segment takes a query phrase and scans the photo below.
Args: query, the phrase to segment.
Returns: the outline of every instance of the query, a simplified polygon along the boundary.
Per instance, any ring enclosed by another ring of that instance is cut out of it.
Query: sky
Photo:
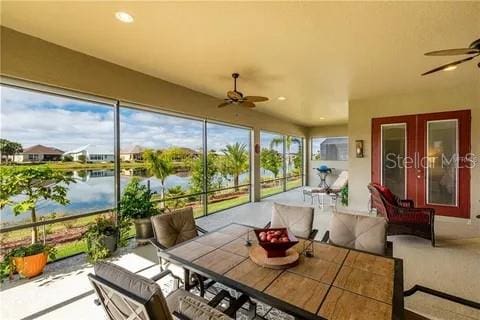
[[[38,144],[57,148],[66,151],[90,144],[108,153],[113,152],[114,136],[113,111],[112,106],[105,105],[14,88],[4,86],[0,86],[1,101],[0,110],[0,137],[6,139],[21,143],[24,148]],[[162,149],[174,146],[185,147],[200,151],[202,147],[202,121],[188,119],[151,112],[125,108],[121,108],[120,121],[121,148],[133,145],[138,145],[149,148]],[[207,127],[207,146],[209,150],[222,150],[226,145],[237,142],[249,145],[251,130],[209,123]]]

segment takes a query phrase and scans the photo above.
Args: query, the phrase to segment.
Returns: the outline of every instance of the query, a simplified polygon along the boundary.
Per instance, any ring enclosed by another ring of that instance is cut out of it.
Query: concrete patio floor
[[[404,268],[405,290],[417,283],[476,301],[480,301],[480,282],[474,279],[480,279],[480,226],[461,223],[437,221],[437,228],[439,235],[438,247],[432,248],[428,241],[414,237],[406,236],[391,237],[394,243],[394,256],[404,259]],[[80,255],[48,265],[43,275],[30,280],[19,280],[4,284],[0,293],[0,315],[2,319],[104,319],[103,309],[93,304],[94,295],[86,275],[94,269],[85,260],[85,255]],[[243,223],[259,227],[263,226],[269,221],[273,202],[310,206],[310,201],[303,202],[300,188],[267,198],[261,202],[248,204],[220,212],[197,220],[198,224],[209,231],[232,222]],[[480,319],[480,311],[449,304],[418,293],[405,300],[406,307],[428,316],[433,319],[458,319],[465,320]],[[159,272],[157,257],[153,247],[147,245],[138,247],[134,246],[120,250],[112,261],[132,271],[147,276],[152,276]],[[320,238],[327,229],[331,208],[327,207],[323,210],[317,207],[315,211],[314,227],[319,230],[317,238]],[[450,239],[449,233],[452,228],[471,239]],[[278,313],[272,312],[265,317],[269,319],[280,319],[289,318]],[[169,289],[168,278],[160,283],[166,293]]]

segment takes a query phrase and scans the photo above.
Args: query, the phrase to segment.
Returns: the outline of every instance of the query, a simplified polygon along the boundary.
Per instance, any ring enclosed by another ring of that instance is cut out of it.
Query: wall
[[[305,137],[307,132],[306,128],[279,119],[250,109],[237,107],[217,109],[220,99],[108,62],[16,31],[5,27],[1,27],[0,66],[0,75],[6,76],[61,88],[151,107],[156,109],[180,113],[192,116],[242,125],[252,127],[257,134],[260,129],[292,135]],[[259,155],[254,155],[252,170],[255,174],[254,187],[254,199],[259,200]],[[254,143],[259,143],[259,135],[254,133]]]
[[[325,164],[329,167],[336,169],[333,175],[327,176],[327,183],[332,184],[338,175],[334,174],[342,170],[348,170],[348,161],[325,161],[311,160],[311,143],[310,139],[313,137],[339,137],[348,136],[348,124],[342,124],[340,125],[332,125],[324,126],[312,127],[308,129],[308,139],[306,143],[308,144],[307,162],[308,186],[316,186],[320,183],[320,179],[316,173],[315,169],[321,165]]]
[[[379,117],[449,111],[465,109],[472,109],[472,150],[474,154],[480,155],[480,108],[480,78],[476,78],[473,82],[461,87],[445,90],[381,97],[349,101],[349,117],[348,134],[350,138],[349,159],[349,172],[350,176],[349,185],[349,210],[367,211],[369,196],[367,185],[370,181],[371,165],[371,118]],[[471,218],[480,213],[480,162],[471,171]],[[353,146],[355,140],[365,140],[365,158],[355,158],[355,150]],[[440,74],[436,76],[454,76],[454,74]],[[467,67],[475,67],[471,65]]]

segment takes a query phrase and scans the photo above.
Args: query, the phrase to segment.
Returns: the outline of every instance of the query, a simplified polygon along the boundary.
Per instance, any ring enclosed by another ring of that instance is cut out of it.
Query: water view
[[[66,216],[74,216],[101,211],[110,211],[114,206],[115,172],[113,104],[95,103],[0,85],[1,95],[0,177],[2,181],[2,196],[0,200],[0,227],[24,224],[39,219],[53,219]],[[248,128],[188,118],[121,106],[119,123],[120,131],[120,189],[124,190],[134,177],[138,177],[141,185],[148,185],[155,193],[153,201],[159,210],[171,210],[188,206],[192,207],[196,218],[251,201],[250,172],[251,142],[252,130]],[[260,159],[261,169],[261,196],[266,197],[301,185],[303,165],[303,140],[300,138],[262,131]],[[46,225],[41,232],[46,241],[61,246],[65,256],[81,250],[75,243],[80,240],[89,226],[95,223],[97,215]],[[0,232],[0,251],[28,243],[32,232],[36,233],[35,229],[24,228],[18,230]],[[32,188],[52,190],[32,197]],[[59,193],[52,197],[57,187],[65,187],[65,194]],[[40,123],[39,118],[50,120]]]

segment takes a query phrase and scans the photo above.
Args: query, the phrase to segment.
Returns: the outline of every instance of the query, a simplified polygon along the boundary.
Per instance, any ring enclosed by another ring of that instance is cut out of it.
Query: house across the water
[[[66,156],[68,155],[73,157],[73,161],[99,162],[110,162],[115,160],[114,154],[113,150],[110,150],[109,148],[87,144],[87,145],[80,147],[76,149],[65,152],[62,156]]]
[[[14,156],[14,161],[20,163],[34,162],[55,161],[60,161],[64,152],[62,150],[52,147],[45,146],[41,145],[35,145],[24,149],[23,152]]]

